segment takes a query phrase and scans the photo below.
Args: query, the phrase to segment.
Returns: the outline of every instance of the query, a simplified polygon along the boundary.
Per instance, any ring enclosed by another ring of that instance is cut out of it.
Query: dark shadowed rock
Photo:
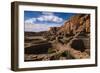
[[[73,40],[73,42],[71,43],[71,47],[82,52],[86,49],[84,44],[83,40],[79,39],[77,39]]]
[[[44,54],[48,53],[48,50],[51,46],[52,48],[51,43],[47,43],[43,44],[35,45],[25,48],[25,54],[43,54],[46,53]]]

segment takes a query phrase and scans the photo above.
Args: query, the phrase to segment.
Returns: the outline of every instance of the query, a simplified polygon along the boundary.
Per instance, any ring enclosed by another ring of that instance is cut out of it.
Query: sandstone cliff
[[[84,23],[85,25],[85,27],[83,31],[85,33],[89,33],[90,31],[90,15],[88,14],[78,14],[74,16],[73,16],[68,20],[63,23],[65,24],[60,27],[51,27],[50,32],[52,34],[65,34],[63,35],[70,34],[68,35],[73,34],[77,34],[75,33],[80,32],[81,28],[79,27],[82,26]]]
[[[41,36],[46,39],[46,44],[43,43],[43,41],[41,45],[40,42],[41,44],[41,40],[36,40],[36,41],[35,43],[33,39],[32,42],[33,46],[29,47],[30,48],[26,48],[24,49],[28,51],[24,53],[26,53],[25,56],[25,61],[34,61],[51,60],[59,60],[76,59],[83,59],[90,58],[90,15],[88,14],[77,14],[73,16],[68,20],[67,19],[61,27],[51,27],[49,31],[43,32],[41,32]],[[34,35],[40,35],[40,33],[35,33]],[[34,43],[35,45],[37,41],[38,41],[38,45],[34,46]],[[34,36],[33,35],[32,33],[30,36]],[[48,42],[48,46],[47,44]]]

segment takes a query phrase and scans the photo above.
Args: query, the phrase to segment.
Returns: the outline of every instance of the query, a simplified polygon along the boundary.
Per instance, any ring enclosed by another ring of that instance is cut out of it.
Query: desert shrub
[[[48,51],[49,54],[54,53],[55,53],[55,50],[51,48],[49,48]]]
[[[75,59],[70,53],[69,51],[64,51],[62,54],[63,57],[66,57],[66,59]]]
[[[67,57],[68,55],[68,51],[64,51],[62,54],[62,56]]]

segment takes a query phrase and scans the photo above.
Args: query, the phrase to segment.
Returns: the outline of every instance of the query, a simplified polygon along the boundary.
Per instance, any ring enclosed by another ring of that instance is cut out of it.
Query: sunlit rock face
[[[90,56],[90,15],[88,14],[77,14],[73,16],[72,17],[65,21],[63,25],[58,27],[50,27],[49,26],[48,31],[38,32],[26,32],[25,35],[26,36],[25,39],[26,43],[25,52],[25,60],[28,61],[32,60],[33,61],[50,60],[58,60],[62,59],[60,60],[67,59],[74,59],[89,58]],[[64,51],[65,50],[67,51]]]
[[[84,32],[88,33],[89,31],[90,33],[90,16],[86,14],[82,15],[84,14],[79,14],[81,15],[76,15],[72,17],[67,21],[65,21],[64,25],[62,27],[59,31],[60,32],[65,32],[67,34],[75,34],[80,31],[79,28],[81,25],[85,24],[85,27]]]

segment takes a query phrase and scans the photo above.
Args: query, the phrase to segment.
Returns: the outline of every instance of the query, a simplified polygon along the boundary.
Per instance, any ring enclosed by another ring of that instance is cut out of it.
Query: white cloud
[[[31,23],[31,24],[37,21],[37,20],[43,22],[43,21],[48,22],[48,21],[58,23],[63,22],[63,18],[57,16],[52,13],[48,12],[44,12],[41,14],[44,14],[40,16],[35,18],[34,17],[29,19],[25,20],[25,23],[29,23],[27,24]]]
[[[25,31],[28,31],[33,32],[31,31],[36,32],[45,31],[49,30],[49,26],[45,24],[25,24]]]
[[[31,18],[26,20],[25,19],[25,24],[31,24],[35,22],[36,20],[36,18]]]
[[[63,22],[63,19],[57,16],[52,13],[48,12],[44,12],[41,14],[44,14],[36,18],[33,18],[35,17],[25,20],[25,31],[33,31],[34,32],[45,31],[49,30],[50,27],[58,27],[62,25],[58,23]],[[43,22],[45,22],[43,21],[47,22],[47,24],[40,23]],[[48,24],[49,20],[51,22],[56,22],[51,24],[49,22]],[[41,22],[39,22],[37,21],[41,21]]]
[[[59,23],[63,21],[63,19],[59,17],[54,15],[55,14],[44,14],[46,15],[42,15],[36,19],[40,20],[38,21],[48,21],[52,22]]]

